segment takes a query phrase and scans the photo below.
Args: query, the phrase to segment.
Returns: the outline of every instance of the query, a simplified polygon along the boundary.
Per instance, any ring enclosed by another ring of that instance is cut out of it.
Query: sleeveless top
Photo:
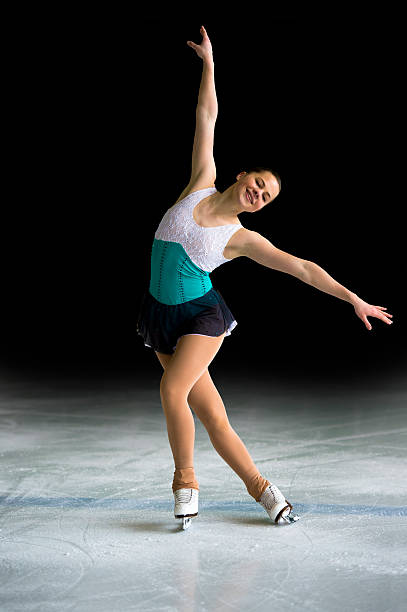
[[[159,302],[170,305],[178,304],[201,297],[212,288],[212,284],[209,273],[222,264],[231,260],[223,256],[223,250],[233,234],[243,227],[240,223],[209,227],[203,227],[197,224],[193,216],[193,211],[196,205],[204,198],[217,191],[216,188],[206,188],[191,193],[166,211],[155,233],[151,254],[151,274],[149,291]]]

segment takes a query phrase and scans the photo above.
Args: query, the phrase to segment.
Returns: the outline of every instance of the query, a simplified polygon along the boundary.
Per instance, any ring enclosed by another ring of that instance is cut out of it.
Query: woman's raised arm
[[[210,40],[204,27],[202,26],[200,31],[202,36],[202,42],[200,46],[191,41],[187,41],[187,44],[195,50],[197,54],[203,61],[203,70],[199,93],[198,97],[197,110],[204,111],[211,119],[216,120],[218,112],[218,108],[214,78],[214,65],[212,47]]]
[[[188,45],[195,50],[197,54],[203,61],[203,67],[196,111],[196,125],[192,156],[192,161],[191,182],[195,181],[199,178],[200,182],[211,184],[216,180],[216,169],[213,154],[214,132],[218,109],[214,78],[214,64],[211,43],[204,27],[201,27],[202,43],[198,45],[191,41],[187,41]]]

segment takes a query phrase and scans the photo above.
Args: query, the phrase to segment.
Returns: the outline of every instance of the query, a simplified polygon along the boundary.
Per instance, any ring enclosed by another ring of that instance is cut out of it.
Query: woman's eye
[[[256,180],[256,183],[259,188],[261,188],[261,186],[259,180]],[[266,202],[266,200],[264,194],[263,195],[263,201]]]

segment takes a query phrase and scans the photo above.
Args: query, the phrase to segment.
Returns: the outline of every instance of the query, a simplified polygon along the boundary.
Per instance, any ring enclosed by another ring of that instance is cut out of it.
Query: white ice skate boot
[[[265,509],[273,522],[278,523],[280,519],[284,519],[286,522],[291,523],[300,519],[297,515],[291,515],[292,506],[285,498],[277,486],[270,484],[261,495],[259,502]]]
[[[181,488],[174,492],[175,505],[174,510],[174,517],[182,519],[182,528],[185,530],[191,525],[191,517],[194,517],[198,515],[198,506],[199,490],[192,488]]]

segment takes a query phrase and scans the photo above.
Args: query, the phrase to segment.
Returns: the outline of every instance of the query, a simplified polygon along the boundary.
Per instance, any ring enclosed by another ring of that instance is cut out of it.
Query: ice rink
[[[215,451],[201,422],[196,418],[195,470],[200,484],[199,514],[185,532],[173,515],[172,477],[174,468],[159,396],[159,371],[141,380],[89,381],[1,378],[0,597],[2,611],[186,611],[248,611],[285,610],[393,612],[405,610],[407,598],[407,436],[407,392],[402,384],[366,384],[360,388],[337,384],[320,389],[298,385],[279,385],[217,374],[213,377],[222,395],[232,425],[246,445],[262,475],[279,486],[302,519],[292,525],[273,525],[264,509],[249,496],[243,483]]]

